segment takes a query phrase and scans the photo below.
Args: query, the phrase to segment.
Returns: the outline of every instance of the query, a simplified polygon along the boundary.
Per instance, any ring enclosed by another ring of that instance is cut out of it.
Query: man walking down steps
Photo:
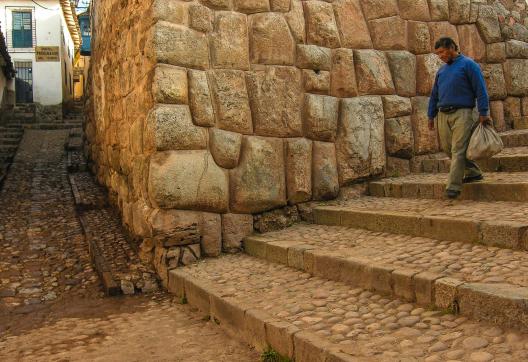
[[[452,38],[444,37],[438,40],[435,45],[435,52],[445,65],[441,67],[437,73],[429,103],[428,116],[430,129],[434,130],[434,118],[438,116],[438,128],[441,147],[452,158],[446,191],[446,197],[454,199],[460,195],[463,183],[483,180],[482,172],[476,163],[466,158],[466,151],[468,147],[470,138],[476,122],[473,117],[473,109],[476,98],[479,115],[479,122],[484,123],[491,122],[488,115],[489,107],[489,99],[484,79],[479,65],[470,58],[459,53],[457,45]]]

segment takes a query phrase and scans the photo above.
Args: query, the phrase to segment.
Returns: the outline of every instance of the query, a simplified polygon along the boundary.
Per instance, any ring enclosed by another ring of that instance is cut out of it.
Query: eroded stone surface
[[[342,185],[361,178],[381,173],[385,165],[384,122],[383,106],[381,97],[373,96],[360,97],[345,99],[341,100],[341,112],[338,125],[336,144],[340,184]]]

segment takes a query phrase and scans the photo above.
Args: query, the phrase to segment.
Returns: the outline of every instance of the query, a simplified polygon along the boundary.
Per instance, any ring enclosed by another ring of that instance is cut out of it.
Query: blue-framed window
[[[13,11],[12,14],[12,22],[13,26],[12,33],[12,42],[13,48],[32,48],[33,46],[32,12]]]

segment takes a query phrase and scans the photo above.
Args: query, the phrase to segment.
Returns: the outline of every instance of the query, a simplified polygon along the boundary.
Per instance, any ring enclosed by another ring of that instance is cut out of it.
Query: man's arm
[[[484,78],[481,69],[477,63],[472,62],[468,64],[468,69],[467,74],[472,86],[474,92],[477,98],[477,105],[480,117],[479,118],[481,123],[485,123],[489,121],[489,98]]]
[[[429,125],[429,129],[432,130],[434,129],[434,118],[437,116],[438,112],[437,106],[438,104],[438,74],[437,72],[435,79],[435,80],[429,101],[428,111]]]

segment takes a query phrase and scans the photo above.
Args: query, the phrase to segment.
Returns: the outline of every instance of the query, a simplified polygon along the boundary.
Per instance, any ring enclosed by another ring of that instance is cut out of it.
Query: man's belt
[[[445,106],[443,107],[439,107],[439,110],[444,113],[453,113],[460,108],[453,106]]]

